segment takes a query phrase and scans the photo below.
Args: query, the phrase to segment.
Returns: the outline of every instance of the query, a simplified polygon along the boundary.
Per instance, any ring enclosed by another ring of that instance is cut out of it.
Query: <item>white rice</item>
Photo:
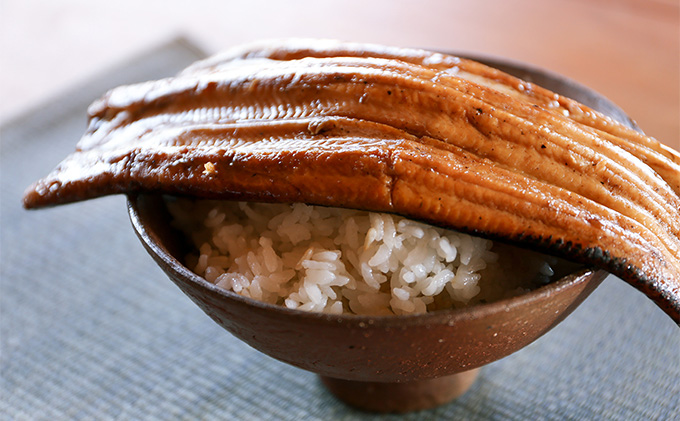
[[[297,204],[272,204],[207,201],[170,198],[168,204],[175,225],[190,237],[197,251],[187,257],[187,266],[211,283],[244,296],[294,309],[339,314],[384,315],[424,313],[429,310],[462,306],[472,302],[487,301],[527,288],[507,273],[518,272],[518,252],[522,263],[519,267],[522,280],[530,279],[535,283],[544,282],[555,271],[545,257],[501,246],[501,254],[492,251],[493,243],[488,240],[453,231],[439,228],[390,214]],[[503,259],[512,266],[513,271],[503,267]]]

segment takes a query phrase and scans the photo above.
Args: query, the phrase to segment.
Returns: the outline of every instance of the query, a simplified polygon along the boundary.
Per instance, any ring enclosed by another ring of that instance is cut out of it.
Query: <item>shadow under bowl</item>
[[[378,317],[316,314],[263,303],[219,288],[193,273],[181,263],[187,250],[182,235],[170,227],[169,217],[162,196],[141,194],[128,196],[128,208],[133,227],[145,248],[174,283],[219,325],[257,350],[286,363],[319,374],[327,387],[345,402],[364,409],[387,412],[402,412],[427,408],[447,402],[464,392],[473,383],[477,368],[514,353],[543,335],[569,315],[608,275],[605,271],[582,269],[540,288],[512,298],[462,309],[435,312],[419,315]],[[632,127],[632,122],[618,107],[593,91],[562,77],[521,64],[490,58],[471,57],[577,100]]]

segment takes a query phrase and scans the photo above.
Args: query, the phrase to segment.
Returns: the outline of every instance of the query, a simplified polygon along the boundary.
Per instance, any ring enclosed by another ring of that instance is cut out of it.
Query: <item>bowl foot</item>
[[[353,381],[321,376],[321,381],[334,395],[349,405],[368,411],[381,412],[396,412],[401,413],[426,409],[438,406],[447,403],[460,396],[468,390],[478,375],[479,369],[475,369],[461,373],[438,378],[400,383],[388,383]]]

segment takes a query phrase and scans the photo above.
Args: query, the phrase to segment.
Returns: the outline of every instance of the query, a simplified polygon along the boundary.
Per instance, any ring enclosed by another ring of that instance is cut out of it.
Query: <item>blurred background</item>
[[[86,125],[85,106],[115,81],[169,74],[198,56],[184,44],[167,44],[181,35],[209,54],[245,42],[278,37],[321,37],[501,57],[528,63],[564,75],[602,93],[623,108],[648,133],[680,151],[680,2],[676,0],[481,0],[474,1],[398,0],[187,1],[133,0],[0,0],[0,288],[0,419],[225,419],[376,419],[341,406],[321,386],[315,376],[255,352],[212,322],[169,282],[143,250],[130,228],[123,197],[117,196],[31,213],[21,209],[21,191],[71,151]],[[612,276],[571,317],[547,335],[516,354],[485,367],[470,393],[452,404],[406,417],[410,419],[676,419],[680,402],[680,339],[676,325],[642,294]],[[177,54],[158,54],[162,45],[173,46]]]
[[[556,0],[544,1],[516,0],[511,2],[499,0],[459,1],[354,0],[232,1],[193,0],[189,1],[132,0],[102,1],[76,0],[2,0],[0,14],[0,122],[9,120],[116,64],[135,57],[178,35],[186,36],[208,52],[215,52],[243,42],[276,37],[320,37],[501,56],[530,63],[564,75],[599,91],[622,107],[647,133],[680,150],[680,3],[676,0]]]

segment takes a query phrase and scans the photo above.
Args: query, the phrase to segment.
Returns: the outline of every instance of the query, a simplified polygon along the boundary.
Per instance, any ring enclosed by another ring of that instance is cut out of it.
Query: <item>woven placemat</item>
[[[1,348],[0,416],[9,420],[115,419],[128,420],[187,419],[343,420],[356,419],[622,419],[674,419],[680,408],[680,329],[642,294],[611,276],[573,315],[545,336],[514,355],[484,367],[478,380],[462,398],[442,407],[401,416],[367,414],[346,407],[327,392],[314,374],[283,364],[253,350],[218,327],[167,279],[141,247],[129,225],[124,197],[116,196],[39,211],[23,211],[20,200],[24,189],[55,166],[72,149],[85,128],[85,107],[111,86],[172,75],[203,54],[188,41],[179,38],[63,95],[46,105],[4,125],[1,132],[0,344]]]

